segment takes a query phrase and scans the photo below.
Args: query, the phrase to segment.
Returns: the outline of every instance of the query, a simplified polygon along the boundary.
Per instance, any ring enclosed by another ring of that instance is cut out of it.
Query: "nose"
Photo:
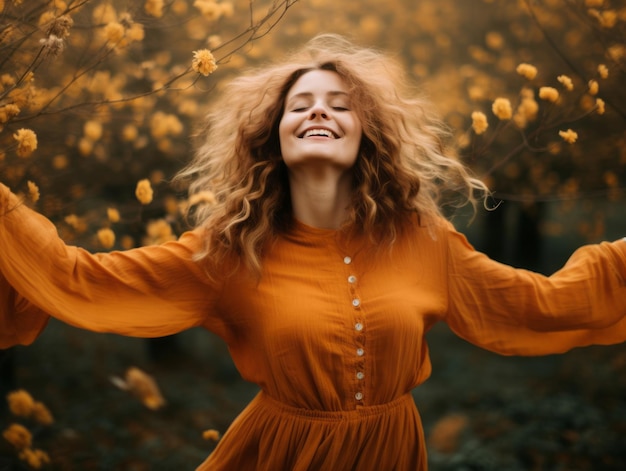
[[[328,112],[327,108],[324,103],[318,100],[314,104],[309,111],[309,119],[315,119],[319,118],[324,119],[328,119]]]

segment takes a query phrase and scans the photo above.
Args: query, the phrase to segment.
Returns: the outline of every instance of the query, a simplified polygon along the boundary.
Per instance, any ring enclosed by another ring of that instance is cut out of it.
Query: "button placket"
[[[355,313],[353,324],[353,333],[355,341],[356,367],[355,377],[357,381],[356,388],[354,395],[354,399],[358,402],[362,402],[364,398],[363,387],[363,381],[365,377],[365,340],[364,336],[365,326],[362,315],[361,307],[363,302],[357,292],[357,277],[352,269],[352,258],[349,256],[345,256],[343,261],[348,269],[348,274],[347,278],[353,311]]]

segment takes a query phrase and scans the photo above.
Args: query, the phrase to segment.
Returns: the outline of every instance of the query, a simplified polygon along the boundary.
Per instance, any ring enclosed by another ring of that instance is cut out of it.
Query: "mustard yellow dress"
[[[241,376],[260,386],[261,392],[233,423],[216,448],[198,470],[392,471],[425,470],[427,461],[422,425],[410,392],[429,377],[431,366],[424,334],[438,321],[446,322],[454,332],[471,343],[505,355],[538,355],[562,352],[577,346],[620,343],[626,340],[626,241],[586,246],[576,251],[563,269],[549,277],[500,264],[475,251],[449,223],[440,221],[420,225],[416,220],[392,250],[376,248],[359,239],[344,240],[336,231],[312,228],[299,223],[270,246],[264,257],[264,270],[259,280],[241,270],[234,276],[211,282],[192,256],[203,244],[199,232],[188,232],[175,242],[122,252],[95,254],[63,244],[51,222],[17,202],[6,187],[0,186],[0,347],[32,342],[51,316],[83,329],[140,337],[163,336],[201,325],[226,341]]]

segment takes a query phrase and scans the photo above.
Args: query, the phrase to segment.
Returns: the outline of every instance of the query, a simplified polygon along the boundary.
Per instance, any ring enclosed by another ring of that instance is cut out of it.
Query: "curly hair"
[[[198,134],[201,142],[194,159],[177,175],[178,179],[192,179],[189,188],[191,194],[210,190],[215,196],[214,204],[198,207],[194,214],[196,226],[206,229],[206,248],[198,257],[214,263],[233,255],[255,272],[261,272],[263,250],[276,235],[288,230],[293,222],[287,169],[282,159],[278,131],[287,93],[299,78],[309,71],[318,69],[335,71],[348,87],[353,108],[362,123],[362,135],[359,153],[353,170],[354,192],[345,231],[367,234],[376,241],[392,244],[412,214],[418,214],[420,218],[440,216],[444,193],[457,195],[458,204],[471,203],[475,208],[479,194],[486,195],[489,191],[481,181],[473,177],[447,144],[452,140],[449,130],[432,112],[430,104],[411,89],[402,67],[397,61],[377,50],[358,47],[340,36],[324,34],[316,37],[281,63],[255,70],[230,82],[214,104]]]

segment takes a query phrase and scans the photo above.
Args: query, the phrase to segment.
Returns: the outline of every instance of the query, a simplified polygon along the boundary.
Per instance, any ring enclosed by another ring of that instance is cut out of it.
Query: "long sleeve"
[[[573,254],[563,268],[549,277],[523,269],[517,269],[494,261],[473,249],[464,236],[451,229],[447,232],[448,256],[449,307],[446,322],[456,334],[474,344],[502,354],[537,355],[563,352],[575,347],[596,344],[614,344],[626,341],[626,242],[622,240],[611,243],[606,242],[582,247]]]
[[[26,207],[5,186],[0,185],[0,318],[0,347],[5,348],[13,343],[30,343],[45,324],[47,314],[71,325],[89,330],[141,337],[153,337],[171,334],[196,326],[203,326],[222,336],[226,335],[226,326],[213,309],[220,290],[211,283],[200,265],[193,260],[193,255],[202,245],[201,235],[195,232],[187,232],[178,241],[121,252],[94,254],[77,247],[67,246],[58,236],[55,226],[44,217]]]

